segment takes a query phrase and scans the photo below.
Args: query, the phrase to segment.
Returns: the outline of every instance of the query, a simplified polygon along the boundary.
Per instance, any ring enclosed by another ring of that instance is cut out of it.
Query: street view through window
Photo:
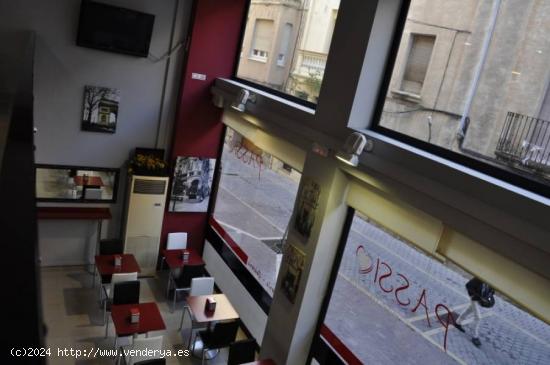
[[[228,128],[223,149],[221,174],[214,213],[215,220],[246,256],[238,257],[271,297],[273,295],[283,251],[282,250],[283,239],[289,223],[297,193],[301,174],[275,157],[265,152],[234,130]]]
[[[331,331],[363,364],[550,364],[550,326],[524,311],[498,292],[492,293],[488,284],[473,278],[455,265],[443,263],[414,248],[396,235],[356,212],[346,244],[322,332]],[[453,321],[460,324],[459,328],[453,325]]]
[[[422,141],[460,153],[547,184],[550,180],[550,30],[550,0],[412,0],[397,56],[379,125]]]
[[[243,79],[265,86],[316,104],[320,92],[328,54],[337,16],[340,0],[252,0],[250,6],[242,44],[240,59],[236,76]]]

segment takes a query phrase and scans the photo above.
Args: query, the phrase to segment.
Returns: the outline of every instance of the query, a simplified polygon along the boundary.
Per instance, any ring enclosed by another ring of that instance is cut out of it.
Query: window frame
[[[237,76],[241,56],[248,18],[250,12],[251,0],[246,0],[245,11],[239,37],[239,49],[236,53],[232,75],[232,80],[266,92],[290,101],[315,110],[317,108],[317,104],[286,93],[249,80],[244,79]],[[285,55],[285,67],[289,60],[286,54]],[[268,62],[253,58],[251,59],[260,62]],[[243,57],[250,58],[250,54],[245,56],[243,53]],[[321,83],[321,90],[324,84]],[[275,62],[277,66],[277,61],[275,58]]]
[[[272,301],[272,296],[264,287],[260,281],[241,260],[238,250],[242,250],[239,245],[220,225],[215,216],[216,204],[218,200],[218,194],[223,172],[223,167],[222,160],[226,136],[229,129],[245,138],[239,131],[223,123],[223,129],[219,143],[220,148],[217,154],[217,161],[213,177],[212,188],[209,204],[207,212],[208,220],[205,230],[205,234],[206,238],[217,252],[229,268],[264,312],[269,316],[269,311]],[[290,167],[301,174],[303,172],[294,168],[276,156],[272,155],[285,165]],[[273,286],[275,287],[277,283],[278,275]],[[298,197],[296,195],[294,203]],[[246,254],[247,252],[240,252]]]
[[[390,90],[390,84],[396,65],[397,58],[407,18],[412,0],[403,0],[394,33],[382,79],[376,100],[373,113],[370,124],[367,129],[437,156],[498,179],[550,199],[550,182],[546,184],[531,177],[527,173],[520,170],[516,172],[509,171],[497,164],[472,157],[468,155],[459,153],[412,137],[380,125],[383,110],[385,103],[386,96]]]
[[[341,358],[345,357],[345,352],[350,351],[344,344],[342,349],[335,348],[322,338],[321,334],[324,324],[325,317],[327,313],[338,274],[350,231],[351,229],[356,210],[350,206],[348,206],[344,225],[340,237],[336,253],[330,272],[330,276],[325,294],[322,299],[322,302],[312,342],[306,363],[309,365],[314,357],[322,365],[331,363],[326,361],[329,359],[333,361],[341,361]],[[343,360],[341,363],[344,364]]]

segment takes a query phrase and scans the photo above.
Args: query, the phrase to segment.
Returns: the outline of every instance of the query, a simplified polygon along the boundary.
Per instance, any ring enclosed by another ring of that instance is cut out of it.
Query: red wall
[[[212,105],[210,89],[217,77],[232,77],[235,60],[239,45],[241,27],[247,0],[196,0],[191,29],[191,42],[189,47],[188,58],[183,75],[178,108],[173,134],[171,162],[175,162],[177,156],[190,156],[216,158],[219,151],[223,128],[221,121],[222,110]],[[205,230],[208,220],[207,213],[171,213],[167,211],[165,213],[161,238],[161,248],[165,248],[167,233],[179,231],[188,232],[188,246],[202,251]],[[192,80],[190,75],[194,72],[208,75],[206,81]]]

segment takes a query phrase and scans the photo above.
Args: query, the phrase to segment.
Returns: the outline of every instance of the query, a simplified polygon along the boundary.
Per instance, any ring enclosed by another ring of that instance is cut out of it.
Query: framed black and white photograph
[[[301,192],[300,192],[298,200],[298,208],[294,220],[294,230],[300,234],[302,243],[307,243],[311,233],[312,228],[315,222],[321,189],[319,184],[312,180],[311,178],[305,177]]]
[[[295,303],[296,297],[299,287],[303,270],[305,265],[305,253],[289,242],[285,247],[286,252],[283,258],[286,260],[283,271],[283,278],[281,282],[281,288],[287,298],[291,303]]]
[[[207,212],[209,200],[211,192],[216,160],[211,158],[191,157],[177,157],[174,173],[169,206],[169,212]]]
[[[120,99],[120,93],[118,89],[95,86],[85,86],[84,93],[84,102],[81,129],[85,131],[101,132],[106,133],[115,133],[118,116],[118,112]]]

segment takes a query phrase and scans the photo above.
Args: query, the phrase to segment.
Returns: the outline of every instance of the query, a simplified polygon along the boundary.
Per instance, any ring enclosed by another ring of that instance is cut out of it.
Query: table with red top
[[[205,265],[205,263],[201,257],[196,250],[190,248],[187,249],[164,250],[163,255],[164,253],[165,260],[170,270],[168,277],[167,288],[169,288],[170,283],[170,276],[174,274],[175,271],[182,268],[186,265]],[[184,251],[187,251],[189,254],[188,260],[184,261],[182,256]],[[168,291],[167,294],[168,297]]]
[[[119,305],[115,305],[111,306],[111,317],[112,317],[115,329],[116,338],[123,336],[128,336],[140,334],[146,334],[153,331],[158,331],[165,330],[166,326],[156,303],[152,302],[148,303],[131,304]],[[136,308],[139,310],[139,323],[131,323],[131,309]]]
[[[103,284],[110,282],[113,274],[118,273],[125,273],[140,272],[140,268],[135,258],[132,254],[121,254],[121,266],[115,266],[115,255],[95,255],[95,265],[100,276]]]
[[[103,220],[110,220],[112,216],[109,208],[83,207],[37,207],[37,218],[41,220],[97,220],[97,240],[94,252],[97,252],[97,248],[102,235],[102,226]],[[91,261],[91,256],[88,259],[88,265],[94,265]],[[95,276],[93,276],[93,284],[95,284]],[[95,272],[90,272],[90,274],[95,274]]]
[[[196,250],[191,248],[187,249],[164,250],[164,254],[165,260],[170,269],[173,270],[184,267],[186,265],[205,265],[205,263],[201,257]],[[189,252],[188,260],[184,262],[182,256],[184,251]]]

